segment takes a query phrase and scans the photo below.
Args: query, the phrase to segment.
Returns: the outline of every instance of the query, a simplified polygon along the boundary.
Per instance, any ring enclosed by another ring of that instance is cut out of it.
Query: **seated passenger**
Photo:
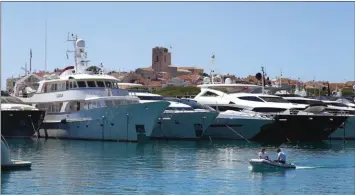
[[[268,156],[266,155],[265,148],[262,148],[260,152],[259,153],[259,159],[262,159],[269,160]]]

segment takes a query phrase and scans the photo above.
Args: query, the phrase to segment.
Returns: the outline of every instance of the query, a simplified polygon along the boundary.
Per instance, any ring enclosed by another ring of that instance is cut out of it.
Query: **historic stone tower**
[[[156,73],[161,72],[168,72],[168,66],[171,65],[171,54],[168,50],[167,48],[161,47],[156,47],[152,49],[152,68]]]

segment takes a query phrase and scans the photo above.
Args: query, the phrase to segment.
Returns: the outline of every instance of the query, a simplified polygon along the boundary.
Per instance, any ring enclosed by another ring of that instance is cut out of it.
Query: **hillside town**
[[[138,68],[136,70],[127,72],[113,71],[105,72],[108,74],[116,78],[123,83],[132,83],[141,84],[150,91],[154,91],[169,86],[196,86],[202,84],[204,77],[210,75],[203,68],[197,67],[193,67],[175,66],[172,62],[172,54],[167,47],[154,47],[152,50],[152,57],[151,66]],[[266,73],[265,78],[265,84],[267,85],[280,87],[292,90],[295,90],[296,86],[306,89],[306,91],[317,94],[321,91],[326,92],[330,91],[333,94],[340,90],[345,95],[353,95],[353,91],[354,81],[349,81],[342,83],[329,83],[326,81],[302,81],[298,79],[275,77],[270,79]],[[13,92],[14,87],[19,84],[24,82],[31,83],[35,83],[44,79],[45,75],[60,75],[63,70],[64,69],[56,68],[52,71],[32,71],[25,70],[25,74],[16,78],[12,77],[7,79],[6,85],[6,89],[9,93]],[[233,83],[244,83],[261,85],[262,83],[261,79],[257,79],[257,73],[254,75],[249,75],[245,77],[227,74],[219,74],[223,82],[227,78],[231,79]],[[91,66],[87,68],[96,71],[105,70],[104,67]]]

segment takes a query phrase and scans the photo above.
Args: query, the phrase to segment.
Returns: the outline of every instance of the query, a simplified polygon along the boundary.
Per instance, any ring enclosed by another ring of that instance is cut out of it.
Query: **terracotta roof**
[[[150,81],[144,86],[153,87],[160,87],[161,85],[161,81]]]
[[[191,72],[189,70],[178,68],[177,71],[180,72]]]
[[[190,75],[183,75],[175,77],[176,78],[187,81],[195,81],[199,79],[200,77],[201,76],[197,74],[194,74]]]
[[[139,69],[149,71],[153,71],[153,69],[150,65],[149,67],[137,68]]]
[[[181,69],[196,69],[203,70],[203,68],[195,67],[178,67]]]

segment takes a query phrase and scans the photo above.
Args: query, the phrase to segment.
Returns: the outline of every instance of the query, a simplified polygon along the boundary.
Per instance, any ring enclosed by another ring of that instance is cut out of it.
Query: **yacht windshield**
[[[188,105],[194,109],[203,109],[207,110],[214,111],[214,109],[208,106],[204,105],[202,105],[198,103],[194,100],[185,99],[173,98],[164,98],[165,100],[170,101],[181,103]]]
[[[165,99],[161,96],[136,96],[141,100],[163,100]]]
[[[252,89],[247,86],[243,87],[245,86],[236,86],[228,87],[222,86],[224,87],[210,87],[208,88],[224,92],[225,93],[230,94],[242,92],[247,92],[247,93],[252,91]]]
[[[325,104],[339,107],[349,107],[346,105],[341,103],[333,102],[326,102]]]
[[[259,96],[259,98],[260,98],[267,102],[278,103],[290,103],[290,102],[286,100],[281,97],[277,97],[263,96]]]

